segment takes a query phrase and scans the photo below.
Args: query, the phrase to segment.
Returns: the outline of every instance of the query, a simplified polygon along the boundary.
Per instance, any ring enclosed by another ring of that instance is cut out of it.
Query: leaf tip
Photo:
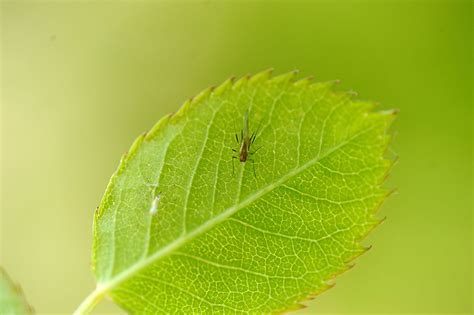
[[[144,140],[145,140],[147,133],[146,131],[139,136],[137,137],[130,148],[128,153],[126,155],[127,159],[129,156],[133,156]]]
[[[213,92],[214,95],[219,96],[232,87],[233,83],[234,83],[235,77],[230,77],[230,78],[226,80],[215,88]]]
[[[318,296],[328,290],[332,288],[336,285],[336,283],[329,280],[330,281],[323,282],[321,286],[318,291],[308,293],[308,294],[303,297],[300,301],[300,302],[294,304],[286,308],[285,308],[284,312],[291,312],[296,311],[307,308],[308,306],[303,303],[313,300]]]
[[[295,78],[299,72],[299,70],[295,70],[297,69],[294,70],[287,73],[276,76],[270,79],[270,82],[275,83],[288,83],[292,81],[294,81]]]
[[[328,82],[329,84],[333,86],[339,85],[341,82],[341,80],[337,79],[329,81]]]
[[[300,87],[309,86],[307,85],[311,84],[314,79],[314,76],[310,76],[303,78],[294,82],[294,85]]]
[[[345,92],[346,94],[347,95],[352,98],[354,98],[358,96],[359,95],[356,91],[352,90],[349,90]]]
[[[398,194],[399,192],[398,188],[394,188],[390,189],[388,193],[387,192],[387,197]]]
[[[248,75],[246,76],[244,76],[237,80],[233,85],[233,89],[236,89],[240,88],[247,83],[248,83],[250,76]]]
[[[192,105],[194,105],[200,103],[210,95],[215,88],[211,86],[206,89],[202,91],[197,95],[193,98],[191,100]]]
[[[383,114],[395,116],[399,114],[400,110],[399,112],[399,109],[395,108],[393,109],[385,110],[381,112]]]
[[[387,126],[391,125],[392,123],[398,115],[399,114],[399,110],[397,109],[389,109],[385,110],[381,110],[376,112],[376,114],[380,115],[380,117],[383,117],[384,121],[385,121]]]
[[[253,84],[254,83],[256,83],[266,81],[270,78],[273,72],[273,68],[269,68],[269,69],[262,71],[250,77],[249,82]]]
[[[373,245],[366,245],[368,246],[364,246],[364,252],[367,252],[373,248]],[[379,224],[385,220],[385,218],[379,221]],[[351,263],[354,264],[355,266],[355,263]]]
[[[147,133],[146,138],[146,140],[150,140],[149,139],[154,137],[164,126],[171,116],[171,114],[169,114],[160,119]]]

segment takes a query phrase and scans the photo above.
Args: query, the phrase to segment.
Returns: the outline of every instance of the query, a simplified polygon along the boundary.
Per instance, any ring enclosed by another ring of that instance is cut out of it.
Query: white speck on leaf
[[[160,199],[160,195],[157,195],[152,202],[149,212],[151,215],[155,215],[157,212],[158,211],[158,207]]]

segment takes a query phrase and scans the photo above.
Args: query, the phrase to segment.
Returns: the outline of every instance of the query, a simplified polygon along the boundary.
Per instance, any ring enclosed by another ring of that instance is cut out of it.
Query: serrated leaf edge
[[[232,77],[226,80],[216,87],[210,87],[184,102],[176,113],[161,118],[151,129],[138,137],[133,143],[128,152],[123,155],[120,161],[118,169],[112,176],[107,187],[104,196],[105,200],[111,192],[115,179],[122,173],[128,162],[136,153],[144,141],[150,140],[159,134],[161,130],[169,124],[182,117],[192,108],[214,95],[219,96],[229,89],[237,89],[246,84],[260,84],[265,83],[286,85],[287,84],[293,84],[298,87],[307,88],[313,85],[324,84],[328,86],[330,92],[339,95],[345,95],[352,99],[357,96],[357,93],[350,91],[346,92],[334,91],[334,86],[341,82],[338,80],[312,83],[312,77],[295,80],[299,71],[295,70],[290,72],[272,77],[273,69],[268,69],[250,76],[251,75],[244,76],[237,81]],[[363,247],[360,243],[372,231],[386,219],[379,220],[375,220],[371,227],[360,239],[356,240],[357,244],[362,247],[361,251],[350,258],[346,263],[346,267],[323,280],[324,285],[321,289],[301,298],[298,302],[282,309],[270,313],[273,314],[281,314],[302,309],[308,306],[302,303],[312,300],[317,296],[333,287],[336,283],[330,283],[339,275],[354,267],[353,261],[358,257],[369,250],[372,247]],[[365,111],[370,114],[395,117],[399,110],[385,110],[377,112],[372,111],[377,104],[374,102],[362,101],[370,106]],[[115,277],[116,281],[111,281],[108,283],[98,283],[98,288],[101,296],[126,279],[120,279],[120,274]],[[180,247],[183,244],[175,241],[147,258],[161,257],[160,253]],[[94,239],[96,239],[96,230],[95,225],[103,210],[102,211],[102,204],[96,209],[94,221]],[[396,161],[396,160],[383,159],[390,163],[380,184],[382,185]],[[391,139],[387,131],[393,120],[386,121],[386,134],[387,140],[385,144],[387,150]],[[393,191],[388,191],[377,207],[372,211],[372,215],[376,213],[386,199]],[[150,264],[143,264],[137,263],[138,268],[131,267],[127,270],[140,270]],[[92,264],[92,269],[95,270],[95,251],[93,251]],[[157,259],[146,259],[141,262],[155,261]],[[188,241],[196,236],[186,237],[186,241]],[[187,235],[195,234],[200,235],[193,231]],[[244,199],[239,205],[246,204]],[[223,214],[228,212],[224,210]]]
[[[19,284],[13,281],[8,274],[4,268],[0,266],[0,277],[4,277],[10,287],[17,295],[22,302],[25,307],[25,308],[30,312],[26,314],[34,314],[34,310],[32,306],[27,302],[24,292]]]

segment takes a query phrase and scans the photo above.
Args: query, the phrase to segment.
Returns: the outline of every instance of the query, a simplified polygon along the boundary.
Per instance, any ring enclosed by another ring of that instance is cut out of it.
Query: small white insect
[[[154,199],[151,204],[151,206],[149,212],[151,215],[155,215],[157,213],[158,209],[158,207],[161,195],[158,194]]]

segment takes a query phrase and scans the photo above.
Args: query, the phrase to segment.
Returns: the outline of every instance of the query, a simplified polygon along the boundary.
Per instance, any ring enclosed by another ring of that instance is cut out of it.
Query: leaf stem
[[[74,312],[73,314],[75,315],[88,314],[94,307],[104,296],[106,292],[103,287],[99,286],[97,288],[88,295]]]

